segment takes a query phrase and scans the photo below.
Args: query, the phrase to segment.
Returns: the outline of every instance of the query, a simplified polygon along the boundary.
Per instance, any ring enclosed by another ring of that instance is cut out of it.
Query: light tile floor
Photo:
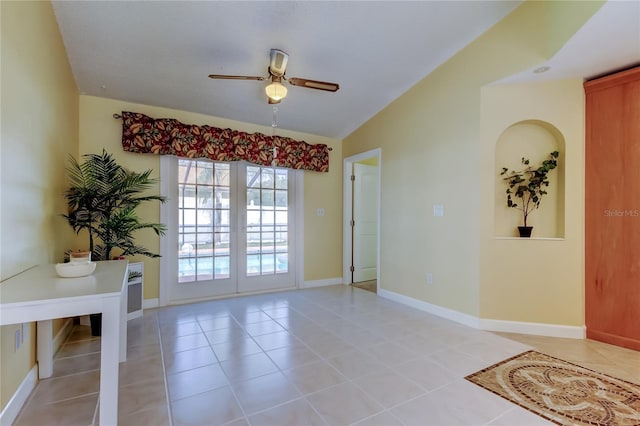
[[[640,353],[592,341],[492,333],[475,330],[381,298],[372,293],[348,286],[329,287],[242,297],[150,310],[141,318],[129,322],[128,359],[120,368],[119,425],[130,425],[385,425],[542,425],[548,422],[464,380],[464,376],[533,347],[539,351],[640,384]],[[77,327],[55,357],[54,376],[39,383],[17,420],[16,425],[89,425],[97,423],[99,340],[91,337],[87,327]]]

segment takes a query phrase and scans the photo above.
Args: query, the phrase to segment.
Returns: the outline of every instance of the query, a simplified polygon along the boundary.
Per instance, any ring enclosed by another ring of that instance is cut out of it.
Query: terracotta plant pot
[[[83,263],[90,262],[91,260],[91,252],[89,251],[77,251],[73,252],[73,251],[69,253],[69,258],[70,262],[75,263]]]

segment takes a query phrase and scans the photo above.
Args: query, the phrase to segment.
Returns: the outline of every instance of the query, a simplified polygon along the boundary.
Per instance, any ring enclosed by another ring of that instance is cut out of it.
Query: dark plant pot
[[[527,238],[528,238],[531,236],[533,227],[529,226],[518,226],[519,233],[520,237]]]
[[[90,314],[89,317],[90,317],[91,331],[92,336],[101,336],[101,332],[102,314]]]

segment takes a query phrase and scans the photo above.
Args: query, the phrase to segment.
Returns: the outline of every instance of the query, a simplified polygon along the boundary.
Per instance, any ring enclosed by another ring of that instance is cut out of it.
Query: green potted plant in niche
[[[547,194],[546,188],[549,186],[549,173],[558,166],[559,151],[554,151],[537,167],[530,165],[530,160],[523,157],[520,162],[526,167],[521,170],[513,170],[503,167],[500,174],[508,187],[506,190],[507,198],[507,207],[517,209],[521,211],[523,215],[523,226],[518,227],[520,237],[530,237],[532,232],[533,227],[527,225],[527,221],[529,214],[534,210],[539,208],[543,195]]]
[[[131,171],[119,165],[111,155],[104,150],[101,154],[85,154],[83,164],[78,163],[74,157],[70,156],[67,170],[70,186],[64,193],[69,212],[63,216],[78,234],[84,229],[88,235],[88,244],[92,260],[96,261],[107,260],[121,256],[142,255],[154,258],[160,256],[135,243],[135,232],[144,229],[150,229],[160,236],[165,234],[166,228],[165,224],[143,222],[135,211],[143,203],[154,201],[166,202],[166,197],[146,193],[158,181],[150,177],[152,170],[147,170],[141,173]],[[99,329],[97,316],[92,316],[92,334],[97,335]]]

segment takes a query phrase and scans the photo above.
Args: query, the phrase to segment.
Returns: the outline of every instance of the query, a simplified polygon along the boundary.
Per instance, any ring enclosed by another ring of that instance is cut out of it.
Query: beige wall
[[[36,264],[62,261],[64,253],[70,246],[72,230],[59,215],[65,212],[66,205],[62,194],[65,188],[65,166],[68,153],[76,154],[78,145],[77,135],[78,121],[78,94],[50,2],[13,2],[1,1],[0,5],[1,23],[1,132],[0,279],[4,280]],[[35,328],[30,326],[30,338],[18,352],[14,352],[13,336],[18,326],[1,327],[0,372],[0,401],[3,408],[34,364]]]
[[[278,129],[278,134],[304,140],[310,143],[324,143],[333,148],[330,157],[330,173],[304,172],[304,229],[305,237],[304,254],[305,280],[315,280],[341,277],[342,242],[341,237],[342,203],[340,188],[342,176],[341,161],[342,156],[340,141],[323,137]],[[121,141],[121,121],[115,119],[111,116],[124,110],[143,113],[155,118],[174,118],[188,124],[210,125],[225,128],[232,128],[249,132],[260,132],[271,135],[271,126],[261,126],[194,113],[89,96],[80,96],[80,154],[101,152],[103,148],[112,153],[119,163],[128,168],[139,171],[150,169],[154,170],[152,176],[159,177],[159,156],[128,153],[122,150]],[[145,265],[145,299],[159,298],[159,259],[151,259],[143,257],[134,257],[132,261],[143,261]],[[159,238],[151,232],[142,233],[136,238],[144,246],[155,252],[159,252]],[[159,202],[140,209],[141,217],[147,221],[159,222]],[[269,109],[265,104],[265,122],[272,119]],[[316,212],[321,206],[326,212],[325,216],[317,217]],[[78,243],[78,248],[86,248],[87,243],[83,237]]]
[[[560,9],[550,2],[526,2],[506,18],[477,39],[345,139],[343,149],[345,157],[376,148],[382,148],[381,229],[381,245],[380,284],[382,288],[472,316],[505,320],[580,324],[583,301],[576,285],[580,278],[581,234],[580,187],[576,182],[582,178],[580,127],[583,115],[575,81],[561,84],[562,92],[536,102],[536,112],[561,98],[561,105],[571,107],[566,111],[549,107],[549,121],[561,127],[572,149],[566,167],[568,193],[572,192],[566,214],[571,220],[566,229],[567,239],[554,245],[529,245],[522,251],[517,250],[513,241],[508,249],[484,253],[488,246],[494,243],[495,141],[508,126],[485,138],[484,88],[495,81],[541,64],[565,42],[572,33],[559,30],[559,19],[575,31],[601,6],[602,2],[566,2]],[[510,272],[528,255],[544,267],[528,272],[534,276],[520,285],[528,287],[528,294],[536,294],[535,303],[523,314],[517,309],[523,298],[500,294],[501,289],[512,284]],[[535,118],[528,109],[517,110],[528,101],[524,98],[515,103],[505,103],[494,113],[513,112],[513,117]],[[551,256],[556,256],[551,270],[559,275],[541,289],[537,282],[547,279],[543,269]],[[545,313],[550,309],[561,310],[555,300],[551,306],[541,304],[542,297],[561,299],[567,312]],[[436,203],[444,206],[445,217],[433,217],[433,207]],[[426,285],[427,272],[433,273],[433,284]],[[559,281],[569,277],[570,284],[557,285]]]

